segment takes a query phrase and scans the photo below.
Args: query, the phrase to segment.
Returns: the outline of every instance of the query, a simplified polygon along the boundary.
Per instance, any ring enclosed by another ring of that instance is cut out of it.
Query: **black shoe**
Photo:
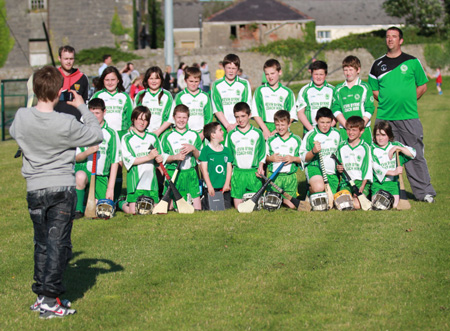
[[[75,218],[73,219],[79,219],[84,217],[84,214],[80,211],[76,210],[75,213]]]

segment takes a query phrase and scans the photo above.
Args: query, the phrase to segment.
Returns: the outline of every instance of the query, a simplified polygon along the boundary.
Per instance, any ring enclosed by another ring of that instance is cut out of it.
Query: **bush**
[[[424,51],[424,55],[427,63],[431,68],[435,69],[438,67],[444,68],[450,64],[450,42],[448,42],[443,45],[444,47],[440,44],[434,44],[426,45]]]
[[[76,60],[78,64],[82,64],[86,65],[99,63],[104,62],[102,58],[104,54],[110,54],[114,62],[124,61],[125,62],[131,61],[137,59],[143,58],[133,53],[125,52],[115,48],[105,47],[99,47],[101,48],[90,49],[86,49],[82,50],[76,54]]]

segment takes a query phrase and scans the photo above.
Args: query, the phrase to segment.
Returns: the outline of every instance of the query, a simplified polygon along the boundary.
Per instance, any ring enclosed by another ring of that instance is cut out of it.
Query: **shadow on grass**
[[[98,275],[123,271],[125,269],[121,266],[108,259],[98,259],[92,258],[76,259],[84,253],[82,251],[73,253],[73,257],[64,274],[64,282],[68,290],[66,294],[68,299],[73,302],[83,297],[85,293],[93,287],[96,283]]]

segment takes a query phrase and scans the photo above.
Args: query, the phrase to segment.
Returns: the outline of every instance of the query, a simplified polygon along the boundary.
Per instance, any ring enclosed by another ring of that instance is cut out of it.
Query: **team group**
[[[292,91],[280,83],[282,72],[279,62],[272,58],[262,66],[268,82],[256,89],[253,99],[249,82],[237,76],[241,61],[237,55],[229,54],[223,60],[225,76],[212,84],[210,95],[200,90],[201,72],[197,67],[186,67],[184,76],[187,87],[173,98],[171,94],[162,88],[163,74],[159,67],[151,67],[146,71],[143,81],[145,89],[136,95],[134,105],[123,89],[120,72],[114,67],[107,67],[101,76],[98,90],[87,105],[102,127],[104,138],[99,146],[78,148],[76,157],[77,217],[82,216],[86,188],[92,168],[93,156],[97,154],[96,167],[96,198],[114,200],[122,188],[121,163],[127,170],[127,199],[119,199],[118,207],[127,213],[149,213],[139,208],[140,201],[158,203],[162,193],[162,177],[156,169],[159,163],[164,163],[171,176],[179,165],[175,186],[184,198],[191,200],[195,209],[202,209],[198,174],[196,168],[198,162],[209,195],[214,196],[217,191],[223,192],[226,207],[231,207],[231,197],[236,208],[243,200],[259,190],[262,185],[261,175],[267,170],[269,175],[279,168],[274,183],[291,196],[297,197],[297,170],[304,169],[309,186],[308,194],[313,210],[325,210],[329,200],[324,192],[327,181],[339,202],[335,204],[338,209],[361,208],[348,180],[353,179],[360,193],[372,197],[379,209],[395,208],[399,200],[398,176],[402,174],[402,164],[417,156],[415,149],[394,141],[393,131],[388,120],[376,123],[372,137],[371,120],[374,110],[374,98],[370,85],[359,78],[361,63],[356,56],[348,56],[341,62],[346,81],[334,87],[326,82],[327,66],[324,61],[315,61],[310,65],[311,81],[301,89],[296,102]],[[303,139],[290,131],[290,124],[299,120],[305,129]],[[293,205],[288,199],[278,200],[293,209]],[[252,118],[259,125],[258,129],[248,122]],[[332,155],[336,156],[342,165],[337,164]],[[349,178],[339,175],[345,170]],[[270,185],[267,191],[276,191]],[[214,114],[219,122],[213,122]]]

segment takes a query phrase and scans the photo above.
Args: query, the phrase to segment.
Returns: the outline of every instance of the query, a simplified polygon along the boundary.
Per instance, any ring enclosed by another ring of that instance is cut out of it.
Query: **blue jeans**
[[[72,255],[71,233],[77,200],[76,195],[75,187],[61,187],[52,187],[28,192],[27,197],[28,207],[34,230],[34,283],[32,286],[32,291],[38,295],[44,295],[50,297],[57,297],[66,291],[62,283],[63,273]]]

